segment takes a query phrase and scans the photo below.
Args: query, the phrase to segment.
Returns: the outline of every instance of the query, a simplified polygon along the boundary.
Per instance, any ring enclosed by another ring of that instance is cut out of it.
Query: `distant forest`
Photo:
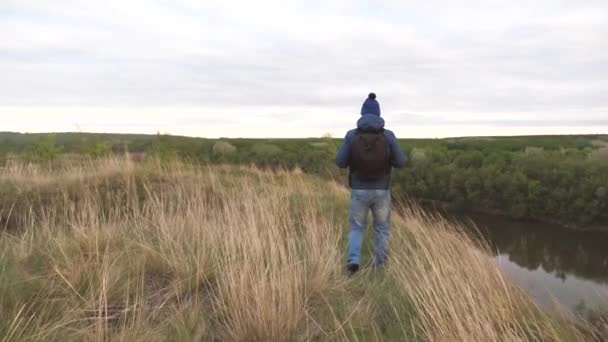
[[[608,226],[608,135],[573,136],[540,136],[426,139],[401,139],[400,143],[410,160],[407,168],[393,173],[392,192],[397,199],[412,199],[425,202],[439,203],[455,210],[493,212],[508,215],[513,218],[553,222],[575,227]],[[40,162],[56,162],[72,156],[86,156],[90,158],[100,158],[128,152],[137,159],[156,158],[161,160],[182,159],[193,163],[210,164],[222,163],[254,165],[264,168],[299,168],[303,171],[345,181],[346,173],[334,165],[335,153],[342,140],[329,137],[314,139],[208,139],[161,135],[102,134],[78,133],[43,134],[6,133],[0,133],[0,168],[13,160]]]

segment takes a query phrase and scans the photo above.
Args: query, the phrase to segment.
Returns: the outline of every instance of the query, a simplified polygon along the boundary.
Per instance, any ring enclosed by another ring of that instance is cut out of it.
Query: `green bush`
[[[265,158],[278,155],[282,152],[281,148],[275,145],[271,144],[263,143],[259,143],[261,144],[256,144],[252,147],[252,151],[255,156],[265,157]]]
[[[218,141],[213,145],[212,149],[212,153],[214,158],[219,161],[225,161],[227,157],[236,153],[237,149],[236,147],[228,142],[224,141]]]
[[[54,136],[47,136],[45,137],[41,137],[35,140],[26,147],[25,151],[25,155],[29,160],[37,162],[47,162],[55,160],[59,155],[61,151],[60,147],[56,145]]]
[[[83,145],[82,150],[82,154],[94,158],[100,158],[109,156],[111,152],[111,145],[107,142],[90,142]]]

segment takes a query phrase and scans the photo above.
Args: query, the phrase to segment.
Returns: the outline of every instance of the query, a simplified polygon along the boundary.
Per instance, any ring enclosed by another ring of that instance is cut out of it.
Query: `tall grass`
[[[405,207],[394,219],[389,265],[384,271],[374,272],[366,268],[355,277],[347,277],[343,270],[344,237],[348,204],[347,189],[298,172],[265,172],[251,168],[223,167],[199,168],[178,163],[162,164],[158,162],[135,164],[125,160],[106,160],[50,169],[15,164],[0,173],[0,213],[5,230],[0,238],[0,341],[214,341],[362,341],[409,340],[438,341],[570,341],[587,339],[580,329],[544,314],[506,280],[483,253],[484,245],[476,245],[456,228],[417,209]]]

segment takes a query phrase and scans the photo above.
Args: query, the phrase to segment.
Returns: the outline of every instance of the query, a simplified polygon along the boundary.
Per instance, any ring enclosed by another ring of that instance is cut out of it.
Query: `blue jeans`
[[[373,214],[374,234],[374,267],[381,267],[384,263],[387,256],[390,224],[391,199],[389,190],[367,190],[351,189],[350,213],[349,217],[350,229],[347,256],[347,263],[360,265],[361,247],[364,234],[367,224],[367,219],[370,208]]]

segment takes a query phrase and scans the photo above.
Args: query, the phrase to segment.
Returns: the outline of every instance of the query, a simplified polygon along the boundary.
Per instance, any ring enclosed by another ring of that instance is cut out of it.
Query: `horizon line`
[[[337,137],[331,136],[327,137],[319,136],[307,136],[285,137],[253,137],[239,136],[207,137],[203,136],[165,133],[142,133],[108,132],[78,131],[45,131],[37,132],[15,131],[0,131],[0,134],[22,134],[26,135],[61,134],[88,134],[111,135],[130,135],[149,136],[151,137],[160,135],[164,136],[205,139],[213,140],[230,139],[271,140],[308,139],[344,139],[341,137]],[[486,138],[533,137],[557,137],[561,136],[565,137],[580,136],[608,136],[608,133],[588,133],[586,134],[533,134],[511,135],[473,135],[455,136],[433,137],[424,137],[398,138],[398,140],[410,139],[414,140],[429,139],[435,139],[439,140],[444,139]]]

